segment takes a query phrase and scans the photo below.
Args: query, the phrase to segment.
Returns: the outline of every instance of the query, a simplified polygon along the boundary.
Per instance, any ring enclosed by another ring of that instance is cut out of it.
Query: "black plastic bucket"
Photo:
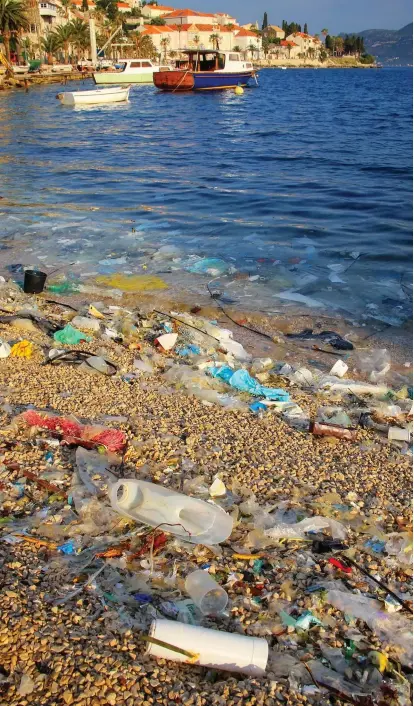
[[[25,293],[34,294],[38,294],[43,291],[47,276],[47,274],[43,272],[36,270],[26,270],[25,272],[23,289]]]

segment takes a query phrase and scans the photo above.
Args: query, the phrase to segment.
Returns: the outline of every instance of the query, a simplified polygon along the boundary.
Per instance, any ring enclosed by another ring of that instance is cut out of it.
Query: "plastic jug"
[[[155,527],[161,526],[162,530],[176,535],[190,542],[211,545],[217,544],[225,540],[230,536],[233,526],[233,519],[220,508],[207,502],[178,493],[170,489],[149,482],[133,479],[122,479],[112,486],[110,496],[112,507],[118,512],[131,518],[136,521]]]

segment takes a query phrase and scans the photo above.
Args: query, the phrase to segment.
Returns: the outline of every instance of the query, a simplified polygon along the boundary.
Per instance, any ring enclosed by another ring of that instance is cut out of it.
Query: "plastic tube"
[[[262,676],[265,672],[268,659],[268,644],[265,639],[236,634],[217,631],[167,620],[156,620],[151,624],[150,636],[179,648],[196,653],[199,657],[190,663],[217,669],[247,674],[251,676]],[[160,658],[181,662],[191,662],[188,657],[172,650],[149,642],[147,649],[147,654]]]
[[[228,596],[225,590],[211,577],[207,571],[201,570],[196,570],[187,576],[185,584],[185,589],[196,605],[204,615],[218,615],[226,608],[228,601]]]

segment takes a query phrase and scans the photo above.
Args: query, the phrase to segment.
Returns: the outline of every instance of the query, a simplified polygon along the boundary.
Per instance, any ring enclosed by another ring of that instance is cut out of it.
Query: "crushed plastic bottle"
[[[347,530],[342,524],[332,518],[318,516],[314,516],[303,520],[294,524],[281,524],[265,531],[266,536],[274,540],[285,538],[306,538],[306,534],[310,532],[316,532],[325,528],[330,528],[333,539],[339,539],[344,540],[347,536]]]

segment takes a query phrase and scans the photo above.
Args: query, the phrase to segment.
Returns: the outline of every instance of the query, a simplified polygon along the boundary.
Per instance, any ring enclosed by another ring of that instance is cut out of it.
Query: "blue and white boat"
[[[176,68],[170,71],[158,71],[153,74],[154,85],[161,90],[173,92],[223,89],[249,85],[249,81],[256,79],[256,72],[251,61],[242,59],[240,53],[233,51],[228,51],[197,49],[181,51],[189,58],[176,62]]]

